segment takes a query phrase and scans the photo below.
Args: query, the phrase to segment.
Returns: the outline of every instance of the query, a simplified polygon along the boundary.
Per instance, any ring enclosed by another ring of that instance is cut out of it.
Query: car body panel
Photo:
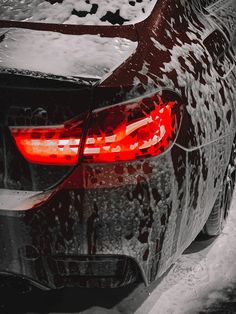
[[[72,25],[70,24],[89,25],[113,25],[117,24],[124,25],[134,24],[147,18],[150,14],[156,4],[156,0],[144,0],[135,2],[131,2],[124,0],[120,0],[118,3],[116,0],[112,0],[108,2],[103,0],[93,0],[92,3],[90,1],[62,0],[30,0],[32,1],[25,0],[21,2],[2,3],[2,12],[0,12],[0,19],[22,21],[28,20],[34,22],[61,24]]]
[[[119,66],[125,60],[135,52],[137,43],[124,38],[115,37],[111,38],[101,37],[97,35],[69,35],[51,32],[11,28],[2,29],[4,37],[1,42],[0,49],[1,67],[13,69],[12,68],[29,71],[41,72],[66,77],[76,77],[101,78],[108,73],[114,68]]]
[[[55,187],[51,197],[44,203],[25,211],[8,213],[0,211],[1,237],[1,259],[0,272],[17,273],[45,286],[53,288],[66,285],[63,281],[57,282],[50,259],[67,258],[78,256],[108,256],[113,255],[126,256],[137,262],[144,280],[147,284],[165,272],[168,268],[199,233],[207,220],[220,189],[228,163],[235,134],[236,75],[235,58],[233,51],[235,47],[235,23],[223,12],[230,11],[234,19],[235,1],[219,0],[214,5],[204,8],[198,0],[170,0],[164,1],[160,0],[149,18],[133,26],[69,26],[59,25],[57,31],[91,33],[101,31],[102,36],[115,36],[117,30],[121,37],[138,40],[136,52],[111,73],[92,86],[92,100],[89,110],[106,107],[155,92],[175,95],[182,113],[182,121],[176,141],[166,152],[158,156],[141,160],[103,164],[91,164],[81,163]],[[21,27],[50,30],[52,25],[33,23],[1,21],[0,27]],[[22,251],[27,245],[37,252],[36,258],[23,257]],[[125,283],[132,282],[127,279]],[[85,285],[90,286],[89,281]]]

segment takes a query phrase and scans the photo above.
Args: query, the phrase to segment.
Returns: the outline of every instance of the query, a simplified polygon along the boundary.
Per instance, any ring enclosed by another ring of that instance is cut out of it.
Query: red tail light
[[[156,94],[151,97],[145,98],[137,102],[115,106],[93,112],[89,129],[87,135],[83,152],[85,162],[108,162],[133,160],[139,158],[155,156],[163,152],[169,147],[173,140],[176,132],[177,120],[174,108],[176,101],[163,102],[160,96]]]
[[[124,104],[120,104],[100,110],[93,111],[91,117],[88,129],[82,150],[82,161],[87,163],[125,161],[154,156],[164,152],[172,143],[176,135],[178,121],[176,107],[177,102],[172,100],[165,101],[158,95],[156,94],[151,96],[137,101]],[[39,127],[30,128],[12,127],[11,131],[17,146],[21,153],[29,162],[41,164],[60,165],[73,165],[77,164],[83,135],[80,121],[76,126],[69,124],[57,127]]]
[[[79,150],[81,141],[82,131],[81,127],[79,122],[76,127],[71,127],[66,125],[54,127],[38,127],[30,128],[12,127],[11,132],[15,140],[17,146],[20,151],[26,160],[32,163],[52,165],[64,165],[69,166],[76,165],[78,161]]]

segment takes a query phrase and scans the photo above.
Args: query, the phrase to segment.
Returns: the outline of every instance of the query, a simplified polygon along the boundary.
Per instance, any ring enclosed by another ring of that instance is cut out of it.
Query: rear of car
[[[167,184],[165,194],[171,193],[171,177],[173,169],[169,166],[169,153],[161,158],[144,158],[155,156],[169,149],[175,138],[179,119],[174,98],[163,101],[158,94],[103,109],[91,110],[93,95],[96,91],[92,81],[67,82],[48,79],[30,78],[12,74],[2,74],[1,87],[1,169],[0,210],[1,232],[1,273],[20,275],[44,286],[52,288],[64,286],[105,286],[114,287],[130,283],[136,279],[139,273],[136,258],[140,259],[144,262],[148,259],[147,240],[149,230],[159,217],[153,218],[152,210],[147,207],[150,202],[147,187],[152,180],[153,189],[159,183],[159,191],[163,191],[163,185]],[[155,172],[168,167],[169,177],[156,177]],[[163,198],[167,204],[171,200],[153,190],[158,201]],[[162,223],[166,223],[163,212]]]
[[[98,25],[86,26],[93,18],[94,4],[82,10],[74,7],[70,16],[64,19],[65,25],[53,24],[66,13],[71,1],[64,1],[64,7],[56,1],[39,1],[38,8],[30,6],[21,13],[23,2],[17,2],[13,8],[5,4],[6,15],[1,16],[0,49],[0,250],[1,257],[0,274],[21,277],[43,288],[57,288],[65,286],[102,287],[118,287],[134,282],[141,274],[146,283],[156,279],[164,236],[171,211],[177,204],[177,191],[182,184],[179,163],[185,153],[174,145],[180,126],[182,111],[182,103],[178,95],[165,88],[144,90],[131,69],[128,75],[133,83],[117,82],[114,73],[142,62],[142,50],[144,44],[140,45],[136,28],[132,25],[126,25],[137,18],[135,9],[130,17],[122,15],[122,7],[114,12],[97,7],[99,14]],[[147,1],[142,4],[136,3],[146,15],[152,10],[155,2]],[[71,25],[82,16],[89,17],[82,25]],[[58,13],[45,17],[45,7]],[[114,23],[122,26],[109,26],[114,19],[114,14],[118,22]],[[141,8],[150,2],[152,6],[146,11]],[[168,251],[164,253],[170,257],[173,252]],[[158,203],[160,210],[154,210]]]

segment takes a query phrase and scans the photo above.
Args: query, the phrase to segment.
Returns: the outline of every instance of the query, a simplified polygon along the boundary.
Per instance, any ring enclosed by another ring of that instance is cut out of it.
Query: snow
[[[107,38],[96,35],[66,35],[54,32],[27,30],[10,28],[12,29],[2,29],[0,33],[5,34],[4,40],[0,44],[0,68],[15,68],[23,70],[36,71],[57,75],[69,76],[101,78],[111,70],[117,67],[131,55],[137,47],[137,43],[124,38]]]
[[[24,21],[37,21],[51,23],[80,24],[100,25],[123,24],[130,24],[146,18],[151,12],[157,1],[158,0],[76,0],[51,1],[47,0],[0,0],[0,19]]]

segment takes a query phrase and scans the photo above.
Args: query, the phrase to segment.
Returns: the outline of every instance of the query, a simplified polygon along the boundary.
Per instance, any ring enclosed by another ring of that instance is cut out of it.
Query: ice
[[[124,38],[105,38],[98,35],[65,35],[60,33],[52,32],[17,29],[9,29],[1,30],[2,35],[5,31],[4,39],[0,44],[0,68],[14,68],[22,70],[37,71],[56,75],[97,78],[101,78],[111,70],[117,67],[131,55],[137,47],[137,43]]]
[[[106,25],[116,24],[117,25],[133,23],[144,19],[149,15],[157,1],[157,0],[110,0],[62,0],[58,1],[40,0],[0,0],[0,19],[8,20],[29,21],[35,21],[56,23],[77,24]]]

